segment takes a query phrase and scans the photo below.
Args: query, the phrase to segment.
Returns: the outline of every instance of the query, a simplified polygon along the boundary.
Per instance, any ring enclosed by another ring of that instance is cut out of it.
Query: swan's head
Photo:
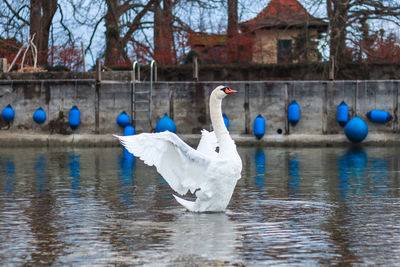
[[[216,98],[221,99],[222,99],[229,94],[237,93],[236,92],[236,90],[233,90],[228,87],[221,85],[220,85],[213,90],[212,94],[214,94]]]

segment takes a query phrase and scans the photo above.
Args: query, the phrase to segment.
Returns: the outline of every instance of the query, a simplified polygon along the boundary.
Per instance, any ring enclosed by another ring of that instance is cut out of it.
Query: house
[[[261,64],[282,63],[297,63],[303,61],[313,62],[318,61],[318,39],[321,33],[326,32],[328,28],[328,24],[322,20],[314,17],[308,13],[306,9],[296,0],[271,0],[267,6],[254,18],[239,24],[242,34],[250,34],[254,40],[252,52],[252,62]]]
[[[267,6],[255,17],[239,24],[240,32],[237,36],[229,39],[227,35],[221,34],[215,34],[195,33],[190,36],[189,41],[192,50],[198,57],[202,63],[224,64],[234,62],[239,62],[263,64],[308,62],[315,62],[319,60],[318,39],[322,33],[327,31],[328,25],[323,20],[316,18],[309,14],[305,8],[296,0],[271,0]],[[234,45],[236,53],[228,55],[228,46]]]
[[[198,58],[201,63],[208,64],[222,64],[227,63],[227,49],[226,45],[227,39],[227,35],[223,34],[216,34],[196,33],[192,33],[189,38],[189,42],[191,49]]]

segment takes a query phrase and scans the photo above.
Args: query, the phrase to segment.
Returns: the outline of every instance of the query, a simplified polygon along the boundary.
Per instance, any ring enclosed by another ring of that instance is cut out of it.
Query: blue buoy
[[[116,120],[117,124],[121,127],[124,127],[130,124],[130,118],[128,114],[124,111],[122,112],[121,112],[119,116],[118,116]]]
[[[255,119],[254,122],[254,135],[255,135],[257,139],[261,139],[264,136],[265,132],[265,120],[260,113]]]
[[[69,112],[69,123],[70,127],[74,130],[77,129],[80,123],[80,113],[79,109],[75,106],[73,106]]]
[[[33,119],[36,123],[41,124],[45,122],[46,118],[46,112],[40,107],[34,112],[33,117]]]
[[[368,133],[368,127],[366,123],[360,118],[358,117],[354,117],[347,123],[344,130],[346,135],[349,140],[355,143],[358,143],[362,141],[367,137]]]
[[[346,124],[349,118],[349,113],[347,104],[346,104],[343,100],[337,108],[337,120],[340,125],[343,126]]]
[[[293,127],[294,126],[299,122],[300,118],[300,107],[296,101],[293,101],[289,104],[288,109],[288,119],[289,123],[291,123]]]
[[[391,120],[392,118],[392,116],[387,111],[383,110],[371,110],[371,111],[366,114],[366,115],[371,121],[381,123],[385,123]]]
[[[165,114],[164,117],[161,118],[156,125],[155,131],[158,132],[169,131],[173,133],[176,133],[176,126],[173,120]]]
[[[135,134],[135,129],[132,125],[128,125],[124,128],[124,132],[123,135],[126,136],[131,136]],[[127,159],[131,159],[133,158],[133,154],[128,151],[124,146],[123,148],[124,158]]]
[[[124,132],[123,135],[126,136],[130,136],[135,134],[135,128],[133,126],[129,125],[128,125],[124,128]]]
[[[10,106],[12,105],[10,105],[6,106],[3,110],[2,109],[1,116],[5,121],[10,122],[14,119],[15,113],[12,107]]]
[[[227,116],[225,115],[227,114],[223,114],[223,117],[224,123],[228,131],[229,131],[229,120]]]

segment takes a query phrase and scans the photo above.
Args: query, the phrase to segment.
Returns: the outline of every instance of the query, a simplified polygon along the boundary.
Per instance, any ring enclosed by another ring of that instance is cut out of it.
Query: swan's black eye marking
[[[230,89],[228,87],[225,87],[221,88],[221,92],[222,90],[225,94],[226,93],[228,92],[226,91]]]

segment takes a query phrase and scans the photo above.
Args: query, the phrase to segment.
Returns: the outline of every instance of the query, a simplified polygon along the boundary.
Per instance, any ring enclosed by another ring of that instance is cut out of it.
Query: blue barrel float
[[[291,123],[293,127],[294,126],[299,122],[300,118],[300,107],[296,101],[293,101],[289,104],[288,109],[288,119],[289,123]]]
[[[225,115],[227,114],[223,114],[223,117],[224,123],[228,131],[229,131],[229,120],[227,116]]]
[[[46,117],[46,112],[40,107],[34,112],[33,117],[33,119],[36,123],[41,124],[45,122],[47,115]]]
[[[346,135],[349,140],[355,143],[358,143],[362,141],[367,137],[368,133],[368,127],[366,123],[360,118],[358,117],[354,117],[347,123],[344,130]]]
[[[347,104],[343,101],[338,105],[337,110],[337,119],[338,123],[342,126],[346,125],[347,121],[348,123],[349,115],[349,110]]]
[[[117,124],[121,127],[125,127],[130,124],[130,118],[128,114],[124,111],[120,113],[116,120]]]
[[[75,107],[74,105],[70,110],[69,113],[69,124],[72,130],[73,128],[73,130],[77,129],[80,124],[80,112],[76,105]]]
[[[384,110],[372,110],[366,114],[367,118],[372,121],[375,122],[381,123],[385,123],[389,121],[393,118],[390,113]]]
[[[127,125],[124,129],[124,131],[123,135],[126,136],[130,136],[135,134],[135,129],[132,125]]]
[[[176,133],[176,126],[173,120],[166,114],[157,122],[155,130],[157,133],[160,132],[169,131],[173,133]]]
[[[1,117],[6,121],[9,122],[13,121],[15,114],[14,110],[13,109],[10,104],[4,108],[1,113]]]
[[[135,134],[135,128],[131,125],[127,125],[124,129],[124,131],[123,135],[126,136],[130,136]],[[132,160],[134,156],[133,155],[133,154],[128,151],[125,147],[123,147],[124,159],[127,160]]]
[[[257,139],[261,139],[264,136],[265,132],[265,120],[260,113],[255,119],[254,122],[254,135],[255,135]]]

